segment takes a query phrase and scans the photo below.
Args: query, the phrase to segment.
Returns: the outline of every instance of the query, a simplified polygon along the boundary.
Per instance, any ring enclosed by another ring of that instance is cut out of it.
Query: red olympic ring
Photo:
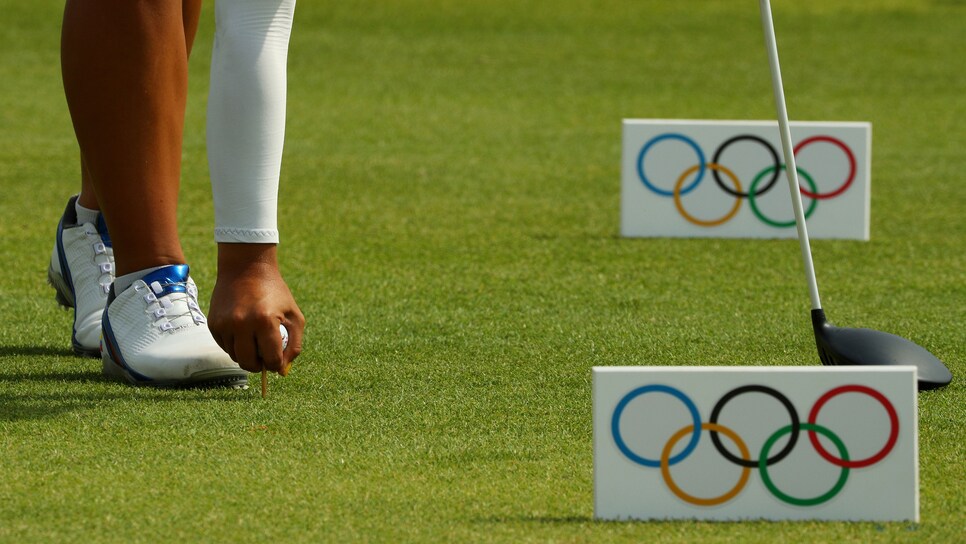
[[[823,395],[814,405],[809,416],[808,423],[814,425],[820,410],[828,400],[840,394],[851,392],[864,393],[876,399],[887,411],[890,421],[890,434],[886,443],[880,451],[874,455],[865,459],[847,461],[832,455],[825,450],[814,431],[809,430],[809,438],[816,451],[827,461],[837,466],[847,468],[860,468],[872,465],[886,457],[896,444],[899,432],[899,422],[897,412],[889,400],[881,393],[871,388],[860,385],[847,385],[832,389]]]
[[[850,167],[849,173],[844,183],[837,189],[833,191],[825,193],[814,193],[800,186],[800,191],[804,196],[815,199],[831,199],[841,194],[847,190],[855,179],[856,171],[856,159],[851,149],[840,140],[829,136],[814,136],[801,141],[793,148],[793,153],[796,157],[801,149],[810,144],[816,142],[825,142],[830,143],[842,149],[849,161]]]

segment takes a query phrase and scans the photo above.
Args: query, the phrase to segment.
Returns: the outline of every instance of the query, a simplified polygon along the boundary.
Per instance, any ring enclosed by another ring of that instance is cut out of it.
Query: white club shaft
[[[791,195],[800,246],[813,310],[821,309],[821,305],[807,231],[797,171],[784,96],[777,46],[769,0],[760,0],[761,17],[768,56],[775,102],[788,182]]]

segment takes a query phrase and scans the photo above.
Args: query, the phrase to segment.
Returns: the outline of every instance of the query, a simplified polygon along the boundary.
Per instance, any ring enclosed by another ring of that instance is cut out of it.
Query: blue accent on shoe
[[[112,243],[103,214],[104,213],[98,213],[98,217],[95,226],[97,230],[101,237],[102,242],[104,243],[106,247],[112,247]]]
[[[159,282],[162,288],[162,293],[155,293],[159,297],[174,293],[183,293],[187,292],[186,283],[189,277],[189,266],[186,264],[166,266],[150,273],[141,278],[149,287],[156,281]]]
[[[56,236],[56,244],[59,262],[62,276],[69,289],[72,299],[75,295],[74,288],[63,243],[63,232],[65,225],[72,226],[76,226],[76,213],[74,205],[77,199],[77,195],[69,199],[66,209],[58,224]],[[67,222],[70,217],[74,221]]]
[[[74,313],[72,326],[71,339],[72,347],[75,353],[89,353],[79,342],[76,337],[76,322],[77,318],[76,305],[76,295],[68,262],[63,242],[63,232],[66,225],[70,227],[76,226],[77,219],[76,214],[75,204],[78,197],[74,196],[69,199],[64,213],[58,223],[55,242],[61,274],[61,278],[67,286],[70,293],[71,302],[74,307]]]
[[[104,345],[104,349],[112,361],[122,367],[127,374],[138,381],[147,382],[154,382],[152,378],[139,373],[126,364],[116,340],[110,322],[107,310],[116,297],[113,286],[112,286],[106,306],[102,316],[102,332]]]

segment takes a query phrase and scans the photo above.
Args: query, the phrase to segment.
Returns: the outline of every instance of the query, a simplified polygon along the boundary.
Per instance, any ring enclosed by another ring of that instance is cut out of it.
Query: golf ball
[[[280,323],[279,327],[282,339],[282,348],[284,351],[287,347],[289,339],[289,335],[287,330],[285,326]]]

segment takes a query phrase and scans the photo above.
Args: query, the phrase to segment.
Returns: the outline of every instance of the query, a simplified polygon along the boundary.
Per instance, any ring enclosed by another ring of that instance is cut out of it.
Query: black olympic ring
[[[773,160],[774,171],[769,179],[762,188],[754,193],[754,197],[760,197],[769,191],[774,185],[779,178],[781,164],[779,156],[774,147],[768,142],[762,138],[751,134],[736,135],[720,145],[715,152],[711,162],[717,164],[721,164],[720,158],[726,148],[733,143],[743,140],[750,140],[761,144],[769,153]],[[749,193],[734,190],[727,186],[721,178],[717,171],[712,171],[712,176],[719,187],[724,191],[732,196],[740,198],[747,198]]]
[[[731,390],[716,403],[712,410],[709,421],[713,424],[717,424],[721,412],[726,403],[743,393],[754,392],[763,393],[773,397],[781,403],[789,414],[791,421],[791,431],[789,441],[781,451],[766,460],[765,465],[770,466],[779,462],[792,452],[800,435],[800,421],[797,411],[786,396],[774,389],[763,385],[747,385]],[[711,430],[710,434],[713,444],[720,454],[733,463],[743,467],[754,468],[759,467],[759,461],[742,459],[734,455],[723,446],[717,431]]]

